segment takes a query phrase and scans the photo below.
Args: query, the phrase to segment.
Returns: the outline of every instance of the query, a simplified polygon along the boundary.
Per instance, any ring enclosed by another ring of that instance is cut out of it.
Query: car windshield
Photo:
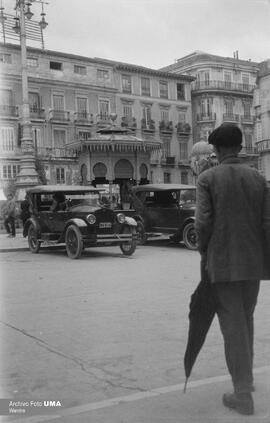
[[[66,195],[67,201],[70,209],[71,208],[85,206],[96,207],[100,207],[100,197],[99,193],[94,193],[88,192],[86,193],[82,193],[70,194]]]

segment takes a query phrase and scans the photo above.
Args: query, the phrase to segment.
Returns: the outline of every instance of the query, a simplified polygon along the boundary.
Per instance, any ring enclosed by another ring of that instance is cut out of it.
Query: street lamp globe
[[[31,3],[26,3],[26,7],[27,5],[26,9],[25,13],[24,13],[27,19],[30,20],[32,18],[33,14],[30,9],[30,7]]]

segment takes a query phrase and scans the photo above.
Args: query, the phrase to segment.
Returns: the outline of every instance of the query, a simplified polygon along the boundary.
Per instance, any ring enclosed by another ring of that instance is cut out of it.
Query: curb
[[[26,247],[17,247],[15,248],[8,248],[0,249],[0,253],[13,252],[23,251],[27,251],[30,249]]]
[[[0,248],[0,254],[3,253],[12,252],[25,251],[29,251],[30,253],[29,247],[8,247],[6,248]],[[53,245],[49,246],[50,245],[46,246],[40,247],[40,251],[49,250],[58,250],[65,247],[62,246],[64,245]]]

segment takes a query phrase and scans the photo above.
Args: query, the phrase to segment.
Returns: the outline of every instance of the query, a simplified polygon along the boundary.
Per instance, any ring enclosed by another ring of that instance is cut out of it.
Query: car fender
[[[137,225],[137,223],[135,219],[131,217],[127,216],[125,216],[125,224],[127,224],[127,225],[136,227]]]
[[[39,223],[32,217],[30,217],[26,222],[23,229],[23,237],[26,237],[28,234],[28,230],[30,225],[33,224],[38,234],[42,233],[41,232],[41,229]]]
[[[86,227],[87,225],[87,223],[82,219],[78,218],[74,218],[72,219],[71,219],[67,222],[66,227],[71,226],[69,225],[74,224],[79,227]]]
[[[186,225],[190,223],[195,223],[195,217],[193,216],[189,216],[191,217],[186,218],[184,222],[183,221],[182,230],[183,230]]]
[[[135,215],[134,214],[133,219],[135,219],[136,222],[142,222],[140,223],[144,224],[144,220],[142,216],[140,215]]]

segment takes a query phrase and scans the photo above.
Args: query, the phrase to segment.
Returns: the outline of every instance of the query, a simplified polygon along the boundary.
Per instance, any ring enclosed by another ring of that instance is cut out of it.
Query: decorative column
[[[33,14],[30,9],[31,3],[40,3],[42,6],[41,21],[37,24],[40,28],[41,32],[40,38],[43,46],[43,39],[42,30],[46,28],[47,24],[45,20],[45,14],[43,10],[43,6],[44,0],[16,0],[15,10],[16,10],[15,24],[12,28],[20,38],[21,56],[22,86],[22,97],[21,120],[22,133],[21,134],[21,147],[20,170],[16,180],[16,187],[17,189],[16,196],[18,200],[23,200],[25,195],[25,191],[27,187],[30,187],[38,184],[39,180],[35,164],[35,154],[30,116],[28,89],[27,60],[26,37],[26,32],[25,17],[29,20],[32,18]],[[28,31],[29,39],[36,39],[36,28]],[[5,22],[5,17],[3,14],[3,7],[1,7],[1,13],[2,21]],[[17,15],[18,12],[19,18]]]

